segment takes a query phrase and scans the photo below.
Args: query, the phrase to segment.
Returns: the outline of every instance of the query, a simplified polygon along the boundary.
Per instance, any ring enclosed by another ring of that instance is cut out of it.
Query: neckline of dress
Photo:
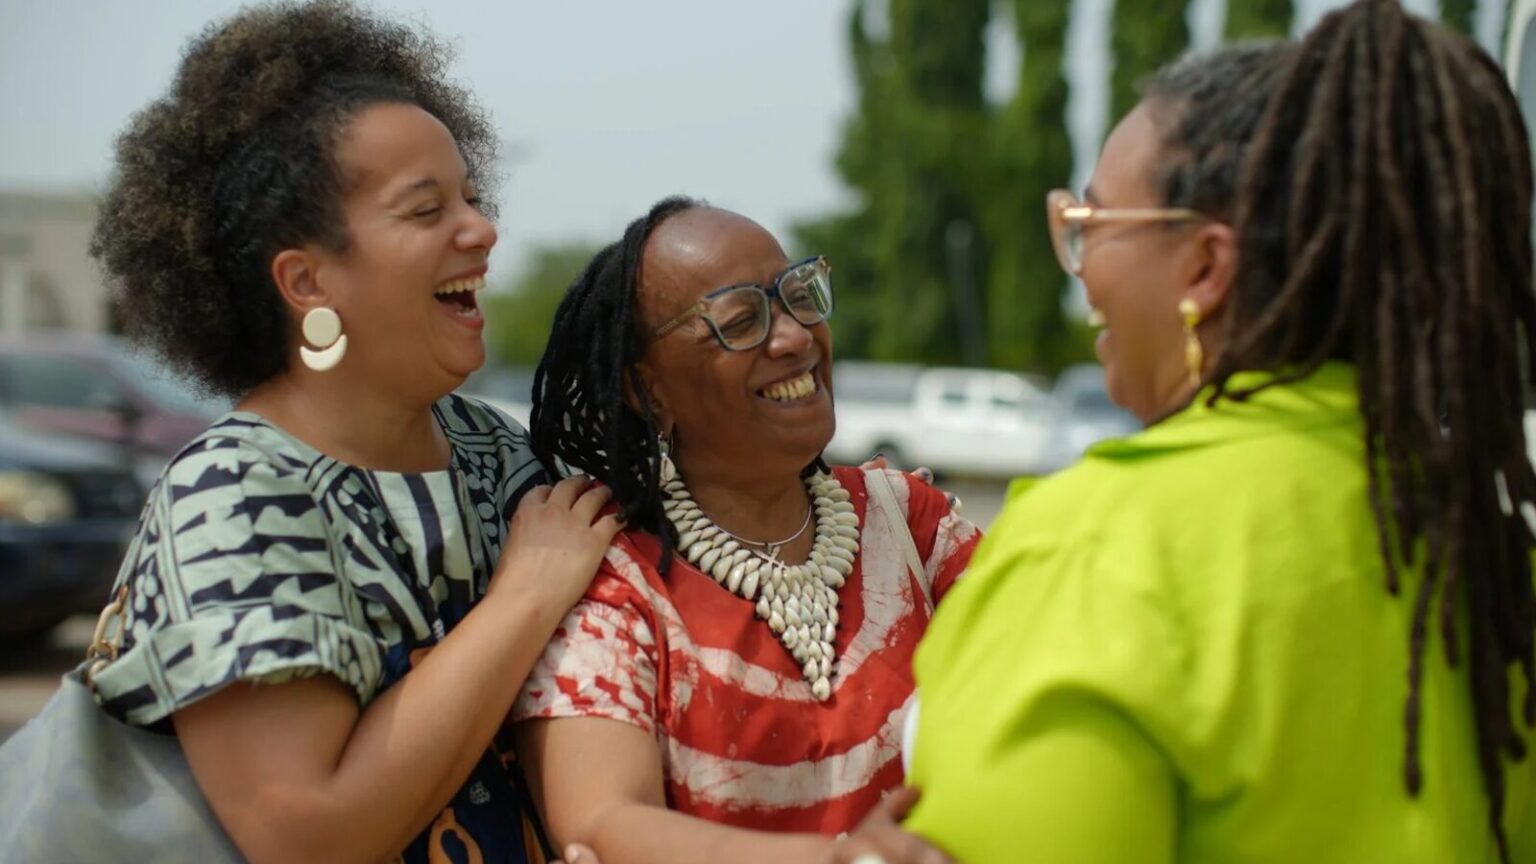
[[[404,472],[363,466],[341,460],[327,454],[257,412],[246,410],[231,410],[212,425],[216,427],[230,419],[238,419],[256,424],[277,434],[301,452],[307,462],[312,463],[320,459],[376,477],[420,478],[427,479],[439,476],[452,476],[459,468],[459,448],[452,430],[447,423],[443,411],[444,402],[454,397],[450,394],[431,405],[432,414],[449,445],[449,464],[443,468],[417,472]]]

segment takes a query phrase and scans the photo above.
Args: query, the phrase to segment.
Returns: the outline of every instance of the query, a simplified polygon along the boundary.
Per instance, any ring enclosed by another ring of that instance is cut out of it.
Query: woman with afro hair
[[[117,171],[106,194],[91,248],[114,283],[115,300],[130,334],[207,390],[233,398],[236,406],[171,460],[153,491],[114,590],[126,601],[124,650],[93,680],[105,710],[128,723],[175,733],[204,796],[242,854],[254,861],[527,860],[541,851],[501,726],[533,661],[590,580],[619,523],[602,512],[608,493],[576,477],[548,487],[523,430],[485,406],[452,393],[485,359],[477,300],[496,235],[487,203],[495,150],[493,128],[469,96],[444,78],[449,54],[429,36],[328,0],[254,7],[208,29],[188,47],[169,92],[136,116],[117,144]]]

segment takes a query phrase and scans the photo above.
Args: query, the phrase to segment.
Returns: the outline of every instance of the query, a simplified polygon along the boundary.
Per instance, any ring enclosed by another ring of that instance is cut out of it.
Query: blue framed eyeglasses
[[[792,318],[803,326],[810,327],[825,321],[831,315],[833,300],[829,265],[823,257],[816,256],[792,265],[777,277],[769,287],[753,283],[725,287],[712,291],[674,318],[653,330],[653,337],[660,338],[696,317],[703,318],[720,345],[730,351],[751,350],[766,341],[772,325],[771,301],[776,298]]]

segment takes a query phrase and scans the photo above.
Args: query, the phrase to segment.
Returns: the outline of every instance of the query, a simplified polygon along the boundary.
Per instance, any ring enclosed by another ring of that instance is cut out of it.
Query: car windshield
[[[855,402],[886,405],[906,405],[912,402],[918,374],[914,369],[901,366],[884,366],[872,364],[837,364],[834,370],[834,389],[839,400],[843,402]]]

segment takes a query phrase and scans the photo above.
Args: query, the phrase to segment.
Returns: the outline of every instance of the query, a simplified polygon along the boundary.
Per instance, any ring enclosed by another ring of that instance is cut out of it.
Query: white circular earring
[[[300,346],[300,357],[305,366],[317,372],[325,372],[334,368],[342,361],[347,349],[347,337],[343,334],[341,319],[336,311],[328,307],[318,307],[309,311],[303,318],[301,328],[305,341],[318,347],[318,351],[305,346]]]

